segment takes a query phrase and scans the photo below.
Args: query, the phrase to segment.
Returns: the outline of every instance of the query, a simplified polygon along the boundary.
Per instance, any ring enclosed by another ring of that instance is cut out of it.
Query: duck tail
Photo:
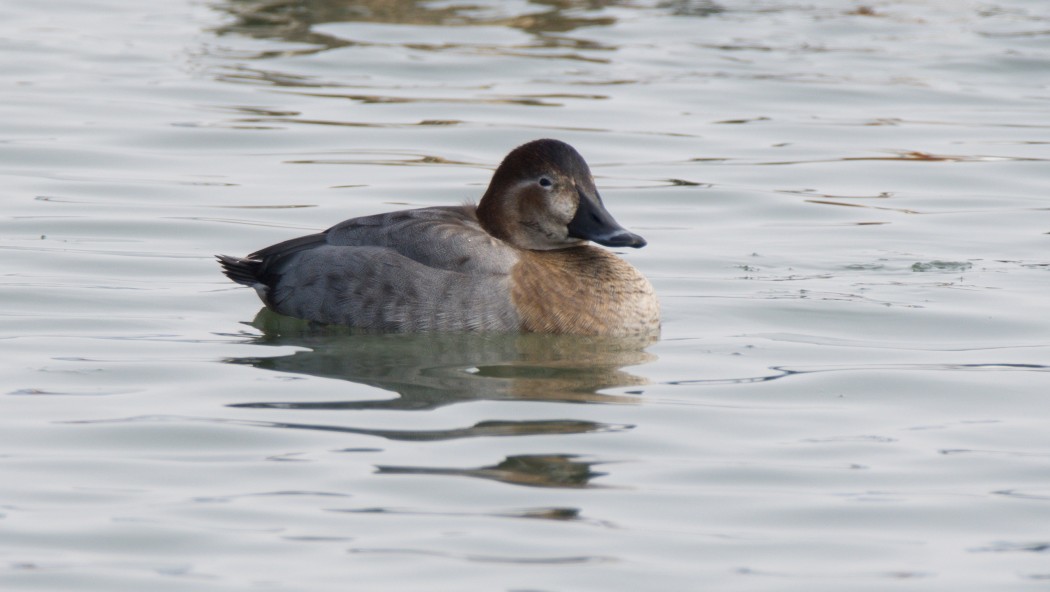
[[[242,258],[223,255],[217,255],[216,257],[225,275],[230,279],[240,284],[251,287],[255,287],[261,284],[260,274],[263,265],[262,261],[246,258]]]

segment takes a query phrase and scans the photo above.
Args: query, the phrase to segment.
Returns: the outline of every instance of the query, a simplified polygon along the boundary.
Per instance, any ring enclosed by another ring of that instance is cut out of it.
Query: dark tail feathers
[[[262,266],[262,262],[258,260],[241,258],[222,255],[216,255],[225,275],[237,283],[252,287],[262,282],[259,277]]]

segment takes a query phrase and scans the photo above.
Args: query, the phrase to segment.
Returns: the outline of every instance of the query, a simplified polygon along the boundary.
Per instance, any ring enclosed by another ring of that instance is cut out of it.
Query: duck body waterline
[[[479,205],[420,208],[351,219],[320,233],[284,241],[241,258],[218,256],[227,277],[256,289],[266,306],[282,314],[316,322],[391,332],[453,331],[532,332],[587,335],[648,335],[659,333],[659,306],[652,286],[640,272],[613,253],[587,243],[641,248],[646,241],[618,225],[603,205],[585,161],[571,146],[556,140],[537,140],[514,149],[501,163]]]

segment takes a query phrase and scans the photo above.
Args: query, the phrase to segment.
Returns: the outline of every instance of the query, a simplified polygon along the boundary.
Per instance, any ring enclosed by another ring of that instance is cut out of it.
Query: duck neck
[[[497,198],[491,196],[489,192],[486,192],[476,209],[476,214],[480,225],[487,233],[503,241],[508,241],[510,234],[509,230],[506,225],[505,219],[501,214]]]

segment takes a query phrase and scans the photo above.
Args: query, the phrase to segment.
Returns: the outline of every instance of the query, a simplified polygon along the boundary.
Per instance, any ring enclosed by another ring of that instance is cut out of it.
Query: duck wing
[[[470,206],[409,210],[347,220],[323,232],[285,241],[257,251],[246,258],[218,256],[225,273],[234,281],[254,287],[266,304],[280,313],[314,321],[387,331],[464,330],[515,331],[521,324],[510,298],[510,272],[518,258],[513,248],[487,234],[478,223]]]
[[[392,212],[347,220],[326,230],[324,234],[327,244],[345,246],[372,246],[389,248],[406,257],[433,268],[471,273],[503,274],[509,272],[518,259],[515,249],[488,234],[480,225],[473,206],[437,207]],[[287,248],[297,248],[296,244]]]

